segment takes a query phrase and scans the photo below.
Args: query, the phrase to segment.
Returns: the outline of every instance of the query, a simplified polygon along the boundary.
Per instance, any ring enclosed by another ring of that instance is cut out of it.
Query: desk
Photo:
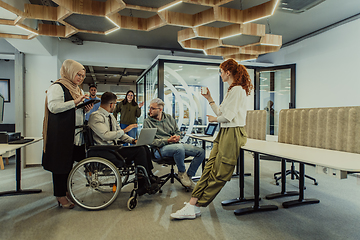
[[[277,209],[277,206],[259,206],[259,178],[260,180],[259,171],[259,154],[265,154],[271,156],[279,157],[283,159],[287,159],[299,162],[300,166],[299,187],[299,198],[296,200],[285,202],[281,205],[286,208],[301,205],[319,203],[320,201],[316,199],[304,199],[304,192],[305,170],[304,164],[310,164],[322,166],[349,172],[360,172],[360,154],[337,151],[303,146],[282,143],[274,142],[269,142],[261,140],[248,139],[247,144],[240,150],[254,152],[254,168],[255,166],[254,187],[255,203],[253,207],[240,209],[234,211],[234,215],[240,215],[252,212],[273,210]]]
[[[205,152],[206,150],[206,142],[211,142],[211,143],[215,140],[216,136],[202,136],[202,137],[191,134],[187,134],[187,136],[189,136],[191,138],[199,140],[202,140],[202,148],[203,148]],[[207,158],[205,158],[202,164],[202,169],[204,169],[205,165],[205,159]]]
[[[40,137],[38,138],[34,138],[34,140],[30,142],[23,144],[0,144],[0,155],[5,153],[8,151],[16,150],[16,190],[12,191],[0,192],[0,196],[11,195],[17,195],[26,194],[39,193],[43,190],[39,189],[32,189],[22,190],[21,187],[21,148],[40,141],[42,138]]]
[[[221,205],[226,206],[227,206],[243,202],[255,201],[254,200],[253,198],[248,198],[248,199],[244,197],[244,177],[247,176],[251,176],[251,174],[249,173],[244,174],[244,152],[240,150],[240,155],[238,163],[236,167],[236,174],[232,175],[234,176],[238,176],[239,178],[240,197],[234,199],[222,201]],[[188,135],[189,137],[194,138],[200,140],[202,140],[203,146],[202,144],[204,151],[205,149],[205,142],[212,142],[215,140],[216,136],[202,137],[192,135]],[[204,158],[203,164],[203,168],[204,170],[205,160]]]

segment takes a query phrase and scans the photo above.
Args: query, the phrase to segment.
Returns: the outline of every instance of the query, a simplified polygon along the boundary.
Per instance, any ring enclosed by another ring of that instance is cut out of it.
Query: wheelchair
[[[128,165],[125,160],[116,150],[124,146],[112,145],[107,145],[93,146],[92,131],[87,125],[84,125],[82,131],[84,135],[86,150],[86,159],[80,161],[74,166],[69,175],[67,183],[68,191],[70,194],[73,201],[78,205],[89,210],[98,210],[106,208],[114,202],[119,194],[123,186],[130,184],[134,184],[134,187],[127,202],[127,209],[132,210],[136,207],[138,202],[137,198],[138,194],[138,177],[142,176],[148,186],[152,186],[144,166]],[[130,178],[131,174],[135,176],[131,180]],[[149,193],[150,195],[157,191]]]

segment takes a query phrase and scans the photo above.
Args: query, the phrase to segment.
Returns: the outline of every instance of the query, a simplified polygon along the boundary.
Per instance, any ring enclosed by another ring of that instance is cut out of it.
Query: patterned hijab
[[[77,84],[72,81],[76,76],[76,74],[80,71],[85,69],[83,65],[73,60],[68,59],[63,62],[60,72],[61,78],[54,82],[53,84],[58,83],[60,83],[64,85],[69,91],[74,100],[82,95],[82,91],[81,90]],[[46,96],[45,103],[45,111],[43,125],[43,149],[45,153],[46,146],[47,134],[48,116],[49,114],[47,97]],[[82,84],[83,80],[78,84]]]

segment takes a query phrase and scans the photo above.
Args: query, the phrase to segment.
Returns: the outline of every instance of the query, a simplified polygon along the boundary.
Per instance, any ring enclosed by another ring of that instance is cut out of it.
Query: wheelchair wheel
[[[127,206],[129,210],[133,210],[137,205],[138,201],[135,197],[130,197],[127,203]]]
[[[91,210],[96,210],[103,209],[110,205],[117,197],[121,189],[122,185],[120,174],[116,166],[108,160],[98,157],[91,157],[81,161],[73,168],[68,177],[68,190],[76,204],[84,208]]]

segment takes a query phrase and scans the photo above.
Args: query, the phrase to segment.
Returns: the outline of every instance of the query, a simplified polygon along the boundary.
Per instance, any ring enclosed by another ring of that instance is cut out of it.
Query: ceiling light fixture
[[[18,24],[16,25],[15,26],[27,31],[32,33],[36,35],[39,35],[39,33],[35,32],[37,31],[31,30],[29,27],[29,29],[24,27],[22,27],[26,25],[21,26],[21,25]]]
[[[277,0],[277,1],[272,11],[271,15],[273,15],[278,5],[279,1],[280,0]]]
[[[115,27],[117,28],[114,28],[105,32],[105,35],[107,35],[120,29],[120,27]]]
[[[179,1],[166,7],[162,8],[161,8],[157,11],[160,12],[172,7],[181,3],[182,3],[182,0]]]
[[[256,58],[251,58],[253,59],[240,60],[243,61],[249,61],[256,60]]]
[[[275,44],[265,43],[260,43],[260,45],[269,46],[279,46],[279,44]]]
[[[196,48],[189,48],[183,47],[184,49],[193,50],[203,51],[205,55],[207,55],[206,51],[204,49]]]
[[[239,33],[232,35],[220,38],[221,40],[229,38],[240,35],[242,35],[242,33]]]
[[[293,11],[293,9],[289,8],[282,7],[283,10]]]
[[[107,16],[105,16],[107,19],[119,28],[120,28],[120,26]]]
[[[277,0],[277,1],[273,9],[271,14],[266,16],[261,17],[256,19],[245,22],[242,24],[245,24],[259,20],[265,18],[269,17],[273,15],[277,7],[278,6],[279,0]]]

